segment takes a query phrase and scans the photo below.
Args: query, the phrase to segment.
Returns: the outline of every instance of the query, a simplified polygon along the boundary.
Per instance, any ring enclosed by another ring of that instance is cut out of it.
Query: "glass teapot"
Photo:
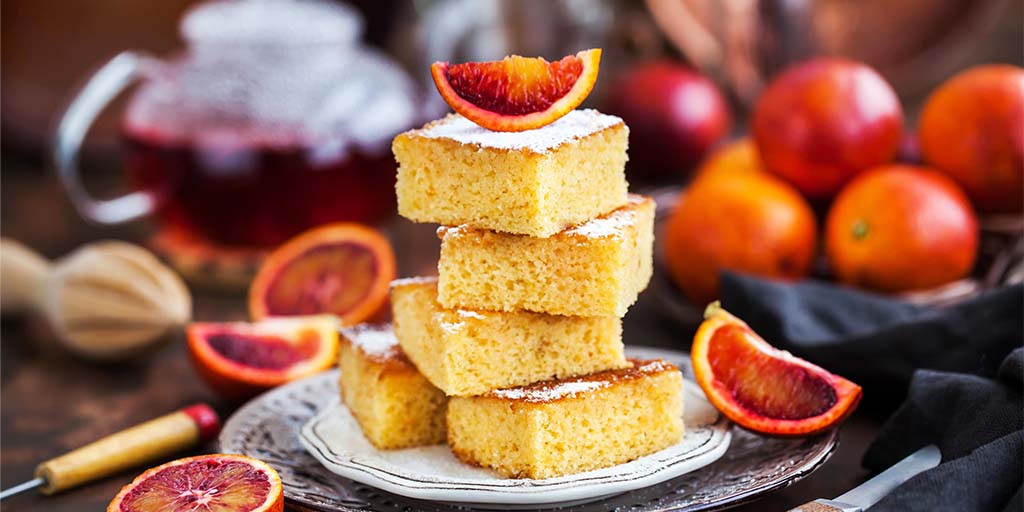
[[[188,48],[181,54],[162,60],[135,52],[122,53],[100,68],[79,93],[60,120],[53,153],[61,180],[78,211],[87,219],[102,224],[122,223],[154,212],[166,227],[185,230],[220,245],[261,247],[275,245],[312,226],[342,220],[374,222],[393,212],[395,164],[389,150],[392,136],[418,123],[418,100],[414,84],[390,58],[358,44],[363,22],[354,9],[341,4],[310,0],[218,0],[196,6],[184,15],[179,28]],[[134,191],[119,198],[99,200],[91,197],[81,185],[77,165],[78,148],[95,117],[116,95],[137,81],[139,85],[121,118],[125,171]]]

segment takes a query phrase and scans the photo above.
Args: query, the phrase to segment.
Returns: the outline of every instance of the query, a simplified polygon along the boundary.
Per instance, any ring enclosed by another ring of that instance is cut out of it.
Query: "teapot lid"
[[[215,0],[202,3],[188,10],[181,20],[179,29],[182,36],[191,43],[220,42],[250,46],[262,43],[289,44],[351,44],[358,40],[363,30],[363,21],[357,11],[346,4],[321,0]]]

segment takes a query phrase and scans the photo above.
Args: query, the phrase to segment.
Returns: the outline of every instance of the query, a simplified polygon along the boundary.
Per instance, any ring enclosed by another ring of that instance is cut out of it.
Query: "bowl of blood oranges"
[[[719,146],[706,158],[682,193],[663,193],[659,202],[658,262],[666,278],[655,284],[660,302],[677,317],[696,324],[705,305],[718,298],[718,275],[725,270],[788,281],[816,278],[919,302],[936,303],[959,300],[1012,278],[1005,268],[1020,268],[1020,255],[1012,252],[1024,231],[1024,68],[1008,65],[985,65],[961,71],[936,88],[925,102],[915,132],[905,123],[902,105],[885,78],[865,64],[839,58],[820,58],[798,63],[782,72],[765,88],[752,110],[748,137]],[[919,162],[898,162],[908,140],[919,150]]]

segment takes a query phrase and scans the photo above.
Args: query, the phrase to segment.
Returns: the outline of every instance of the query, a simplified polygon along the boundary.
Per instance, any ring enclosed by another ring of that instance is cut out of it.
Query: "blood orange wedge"
[[[295,379],[310,375],[335,365],[339,345],[337,319],[329,314],[320,316],[271,318],[255,323],[234,322],[220,323],[193,323],[187,329],[187,342],[191,358],[199,374],[214,391],[229,399],[240,400],[251,397],[265,390]]]
[[[696,333],[691,350],[691,356],[696,379],[713,405],[730,419],[742,426],[761,433],[784,436],[813,434],[837,425],[856,408],[862,395],[861,386],[771,346],[742,321],[729,313],[715,301],[705,310],[705,319]]]
[[[432,76],[440,94],[452,109],[482,127],[496,131],[516,132],[539,128],[555,121],[574,109],[590,94],[598,75],[601,49],[589,49],[553,62],[540,58],[513,56],[495,62],[474,62],[452,65],[447,62],[435,62],[431,67]]]
[[[249,290],[248,302],[250,314],[256,321],[269,316],[313,315],[327,313],[336,315],[344,325],[357,324],[373,316],[386,302],[390,283],[395,277],[395,260],[393,250],[387,238],[376,230],[357,223],[338,223],[315,228],[297,236],[276,249],[263,263]]]
[[[264,462],[241,455],[213,454],[186,458],[170,462],[148,470],[123,487],[107,507],[107,512],[153,512],[176,511],[205,512],[283,512],[283,491],[281,479],[275,470]]]

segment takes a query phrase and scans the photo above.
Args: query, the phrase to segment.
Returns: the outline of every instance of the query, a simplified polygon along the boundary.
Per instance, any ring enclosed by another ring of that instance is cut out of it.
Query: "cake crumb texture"
[[[339,367],[340,371],[339,386],[342,400],[359,424],[366,438],[378,449],[394,449],[443,443],[446,437],[445,414],[447,398],[443,392],[431,384],[411,363],[398,345],[389,325],[376,326],[358,326],[342,330]]]
[[[437,281],[406,281],[393,285],[391,292],[392,310],[396,334],[406,354],[432,383],[449,395],[462,396],[476,395],[500,388],[522,385],[554,378],[585,374],[629,366],[626,360],[621,339],[621,319],[614,317],[578,317],[541,314],[524,311],[502,312],[443,308],[437,301]]]
[[[652,274],[655,203],[651,198],[631,194],[625,206],[544,239],[464,226],[438,229],[442,241],[439,263],[439,301],[444,307],[504,311],[526,310],[549,314],[583,316],[623,316],[649,282]]]
[[[590,111],[577,111],[549,126],[532,131],[501,134],[484,130],[456,115],[428,124],[425,128],[402,133],[393,140],[392,148],[399,165],[396,187],[399,214],[413,221],[453,225],[467,224],[503,232],[545,237],[620,207],[627,202],[627,184],[624,171],[629,131],[620,119]]]
[[[555,399],[532,400],[525,396],[500,392],[474,397],[456,397],[451,399],[447,416],[448,441],[455,455],[464,462],[490,468],[507,477],[540,479],[557,477],[624,463],[650,454],[679,442],[683,434],[682,376],[674,366],[666,362],[632,361],[634,367],[604,372],[589,379],[571,379],[571,393],[562,393]],[[563,384],[545,383],[548,390]],[[540,393],[537,387],[523,394]]]

